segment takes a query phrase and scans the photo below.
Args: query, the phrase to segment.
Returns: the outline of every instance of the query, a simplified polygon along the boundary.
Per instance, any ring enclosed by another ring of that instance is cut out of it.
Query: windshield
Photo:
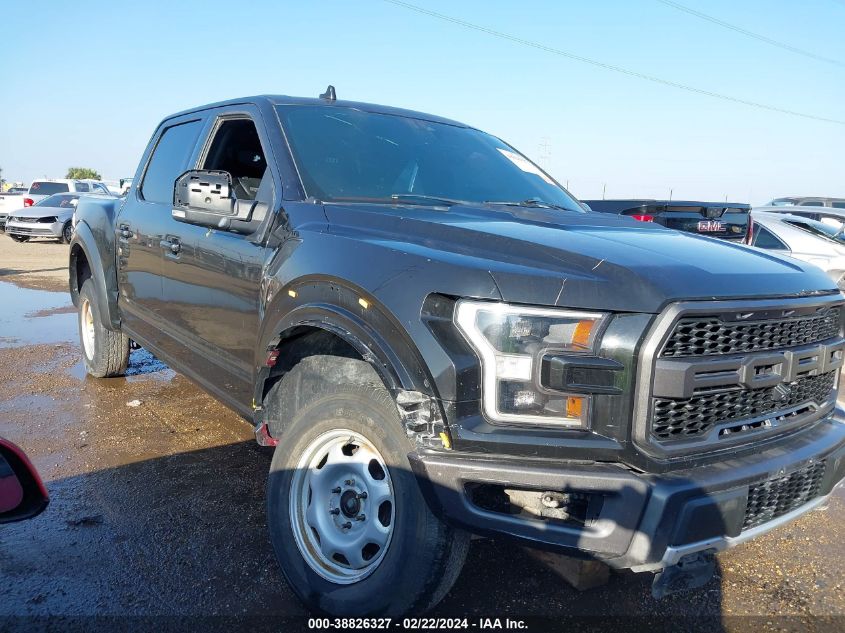
[[[29,193],[33,195],[51,195],[57,193],[70,191],[67,183],[55,182],[33,182],[30,187]]]
[[[75,206],[76,202],[80,196],[72,194],[56,194],[43,199],[33,206],[43,207],[71,208]]]
[[[401,116],[375,113],[334,106],[277,106],[278,111],[307,194],[325,201],[393,202],[400,198],[403,203],[431,204],[455,202],[543,202],[581,213],[585,212],[574,199],[538,167],[499,139],[477,130]]]

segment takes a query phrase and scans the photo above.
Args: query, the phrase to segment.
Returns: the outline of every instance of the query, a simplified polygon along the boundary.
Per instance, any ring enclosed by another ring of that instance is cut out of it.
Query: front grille
[[[819,462],[805,467],[790,474],[750,486],[743,528],[744,530],[755,527],[784,515],[798,508],[819,496],[820,488],[825,470],[825,462]]]
[[[743,353],[784,348],[819,342],[839,335],[840,307],[832,307],[811,316],[744,322],[726,322],[717,316],[685,318],[678,321],[661,352],[660,357],[700,356]]]
[[[819,406],[829,398],[835,384],[836,370],[822,375],[804,377],[788,385],[790,391],[785,397],[780,386],[753,390],[742,389],[701,395],[686,399],[675,399],[653,398],[652,433],[659,441],[676,441],[693,439],[708,433],[715,425],[760,417],[789,409],[801,404],[813,403]]]
[[[48,228],[36,228],[16,226],[14,227],[9,227],[9,232],[12,234],[20,234],[38,236],[55,236],[52,231]]]

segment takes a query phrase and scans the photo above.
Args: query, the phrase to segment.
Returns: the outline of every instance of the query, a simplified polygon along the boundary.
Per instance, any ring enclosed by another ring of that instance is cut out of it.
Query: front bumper
[[[478,534],[510,536],[532,546],[585,556],[603,561],[616,568],[629,568],[639,571],[656,570],[676,564],[683,557],[697,552],[727,549],[787,522],[823,504],[835,486],[845,477],[845,410],[838,408],[829,417],[804,432],[798,433],[758,453],[725,460],[704,466],[662,474],[639,473],[621,465],[591,462],[553,462],[431,450],[411,453],[411,463],[432,510],[448,522]],[[579,522],[550,520],[528,514],[494,510],[478,504],[471,493],[481,487],[575,494],[583,498],[599,499]],[[801,489],[791,483],[772,495],[774,510],[764,523],[748,522],[747,514],[760,508],[757,496],[749,503],[749,493],[808,471],[819,474],[813,485],[811,497],[794,496],[803,502],[798,507],[784,506],[785,493]]]
[[[63,222],[59,221],[53,223],[27,222],[10,222],[6,221],[5,230],[6,234],[34,237],[59,238],[62,236]]]

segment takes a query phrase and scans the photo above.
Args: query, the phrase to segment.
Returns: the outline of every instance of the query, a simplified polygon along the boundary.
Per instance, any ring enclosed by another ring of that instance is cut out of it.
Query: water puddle
[[[124,375],[127,381],[131,382],[141,377],[147,377],[163,381],[171,381],[176,374],[172,369],[145,349],[141,348],[131,350],[128,367]],[[81,381],[86,379],[86,372],[82,360],[80,360],[66,370],[71,376]]]
[[[130,351],[129,365],[125,373],[127,377],[163,372],[170,378],[175,374],[168,366],[158,359],[145,349],[141,348]]]
[[[76,312],[68,293],[54,292],[21,288],[9,282],[0,282],[0,348],[20,347],[37,344],[78,343],[78,329]],[[154,374],[157,379],[170,380],[176,373],[145,349],[132,349],[126,375],[128,379]],[[86,376],[81,360],[67,370],[72,376],[81,380]]]
[[[75,311],[68,311],[72,305],[69,294],[22,288],[7,282],[0,282],[0,348],[25,346],[34,344],[57,343],[76,340],[78,336]]]

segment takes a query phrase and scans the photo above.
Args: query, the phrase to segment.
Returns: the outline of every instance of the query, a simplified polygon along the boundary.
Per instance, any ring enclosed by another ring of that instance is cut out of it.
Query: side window
[[[90,191],[88,183],[76,183],[75,188],[76,192],[88,192]]]
[[[758,224],[755,227],[755,235],[753,245],[760,248],[774,250],[788,250],[785,244],[777,238],[768,230]]]
[[[198,136],[201,130],[201,122],[197,120],[169,127],[164,130],[157,143],[144,175],[140,190],[142,197],[147,201],[167,204],[171,204],[173,199],[173,190],[175,181],[186,169],[187,163],[194,148]]]
[[[98,184],[94,184],[92,185],[93,191],[100,193],[109,193],[109,191],[102,185]]]
[[[272,183],[265,156],[254,121],[247,119],[231,119],[223,121],[218,127],[200,168],[210,170],[221,170],[229,173],[232,178],[234,194],[239,200],[260,200],[268,203],[273,200],[263,200],[259,193],[264,194]]]
[[[845,209],[845,202],[840,202],[836,201],[831,203],[832,207],[835,208],[841,209]]]

